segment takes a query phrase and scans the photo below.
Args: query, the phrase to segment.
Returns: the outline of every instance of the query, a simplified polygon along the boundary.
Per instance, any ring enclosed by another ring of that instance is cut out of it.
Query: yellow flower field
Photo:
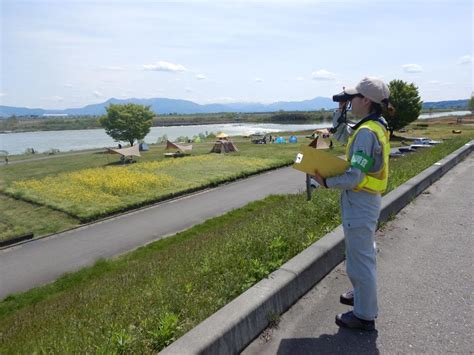
[[[270,159],[252,158],[236,156],[228,156],[204,155],[199,156],[150,162],[139,163],[127,166],[86,169],[68,173],[64,173],[39,179],[16,181],[7,189],[7,193],[15,197],[42,204],[58,209],[85,220],[93,219],[107,214],[161,199],[197,187],[210,185],[277,165],[277,161]]]

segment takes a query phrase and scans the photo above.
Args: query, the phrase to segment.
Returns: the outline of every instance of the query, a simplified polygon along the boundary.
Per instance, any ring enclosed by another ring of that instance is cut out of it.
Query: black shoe
[[[371,331],[375,330],[375,321],[369,321],[361,319],[355,316],[352,311],[342,314],[338,314],[335,321],[338,326],[347,328],[364,330],[365,331]]]
[[[353,290],[347,292],[342,294],[340,297],[340,303],[351,306],[355,305],[354,304],[354,295]]]

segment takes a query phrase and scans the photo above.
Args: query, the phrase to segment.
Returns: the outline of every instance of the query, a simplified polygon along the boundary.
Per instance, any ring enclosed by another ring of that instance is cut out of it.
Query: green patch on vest
[[[360,170],[364,173],[368,173],[374,162],[374,159],[369,156],[365,154],[361,151],[356,151],[353,155],[351,159],[351,166]]]

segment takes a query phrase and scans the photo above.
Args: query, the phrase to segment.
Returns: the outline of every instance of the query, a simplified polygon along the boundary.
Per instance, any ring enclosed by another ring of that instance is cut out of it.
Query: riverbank
[[[310,111],[308,112],[280,112],[258,113],[239,113],[203,114],[177,115],[161,115],[154,117],[152,127],[188,126],[199,125],[262,123],[299,124],[312,124],[331,119],[333,114],[329,111]],[[0,119],[0,133],[6,134],[20,132],[56,131],[69,130],[81,130],[102,128],[99,122],[99,116],[81,116],[79,117],[55,118],[43,118],[17,117],[6,119]]]
[[[86,130],[48,131],[25,133],[16,133],[1,135],[0,142],[0,150],[7,151],[9,155],[16,154],[20,154],[29,151],[54,153],[90,149],[105,149],[105,147],[117,147],[117,142],[107,135],[104,129]],[[315,129],[329,126],[330,122],[324,123],[319,123],[310,124],[284,124],[248,123],[180,126],[158,127],[152,127],[144,139],[147,144],[167,142],[165,140],[187,142],[199,137],[201,141],[206,137],[215,139],[215,135],[220,132],[224,132],[230,136],[242,136],[257,132],[264,131],[268,133],[274,134],[278,132],[289,131],[314,130]]]
[[[178,123],[173,121],[167,122],[153,122],[153,125],[150,127],[170,127],[193,126],[209,125],[222,124],[234,124],[257,123],[264,123],[273,124],[277,123],[284,124],[320,124],[322,121],[282,121],[278,122],[270,121],[254,121],[246,120],[248,121],[238,120],[226,120],[217,122],[213,121],[193,122],[184,121]],[[0,130],[0,134],[22,133],[39,132],[52,131],[75,130],[87,130],[102,129],[101,125],[92,125],[94,126],[83,127],[85,128],[63,127],[46,127],[35,129]]]
[[[56,154],[51,156],[45,155],[19,155],[12,158],[13,164],[0,166],[0,196],[2,200],[0,207],[0,239],[8,239],[25,234],[32,233],[37,237],[75,227],[82,223],[78,215],[65,213],[69,211],[69,207],[59,211],[64,204],[59,200],[51,204],[41,204],[38,199],[19,200],[5,195],[6,189],[11,188],[13,184],[23,181],[43,181],[42,186],[47,186],[44,179],[58,182],[68,174],[94,169],[121,169],[125,166],[116,165],[119,157],[104,153],[105,149]],[[472,139],[474,132],[474,125],[468,124],[457,124],[455,118],[444,118],[434,121],[416,121],[408,126],[405,132],[397,132],[396,140],[392,142],[392,146],[400,145],[404,141],[409,142],[411,137],[425,136],[437,140],[449,140],[458,137],[466,137]],[[278,159],[280,166],[291,163],[300,144],[273,145],[275,144],[259,145],[251,144],[248,139],[239,137],[233,139],[240,151],[237,155],[241,157],[265,159]],[[156,163],[164,160],[164,145],[149,145],[150,150],[144,153],[140,160],[144,163]],[[214,138],[197,144],[193,143],[193,156],[207,155],[214,143]],[[290,134],[296,134],[299,138],[299,143],[306,144],[310,141],[306,137],[310,130],[283,134],[287,139]],[[177,176],[195,175],[195,171],[189,169],[185,171],[177,171]],[[138,206],[143,202],[133,198],[128,200],[127,205]],[[343,154],[343,148],[335,141],[335,154]],[[220,183],[232,178],[233,172],[226,177],[221,178]],[[144,199],[148,205],[157,199],[151,200]],[[276,166],[272,163],[262,170]],[[95,217],[101,215],[100,210],[98,214],[92,213]],[[44,198],[50,198],[47,193]]]

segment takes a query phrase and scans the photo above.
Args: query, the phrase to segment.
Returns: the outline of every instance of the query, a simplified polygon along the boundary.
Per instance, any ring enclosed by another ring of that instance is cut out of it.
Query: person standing
[[[336,324],[341,327],[365,330],[375,330],[375,320],[378,315],[376,269],[376,252],[374,238],[381,207],[381,195],[387,187],[390,146],[387,123],[382,116],[382,107],[386,107],[392,115],[394,110],[389,103],[389,88],[383,81],[372,78],[363,78],[355,88],[343,90],[347,101],[339,102],[339,110],[334,114],[335,138],[346,145],[346,157],[351,166],[341,175],[325,179],[316,172],[313,177],[322,187],[341,189],[341,209],[346,251],[346,271],[354,289],[339,296],[341,303],[353,306],[353,311],[336,315]],[[350,125],[346,122],[340,123],[340,116],[350,105],[352,106],[352,113],[359,121],[354,125]]]

